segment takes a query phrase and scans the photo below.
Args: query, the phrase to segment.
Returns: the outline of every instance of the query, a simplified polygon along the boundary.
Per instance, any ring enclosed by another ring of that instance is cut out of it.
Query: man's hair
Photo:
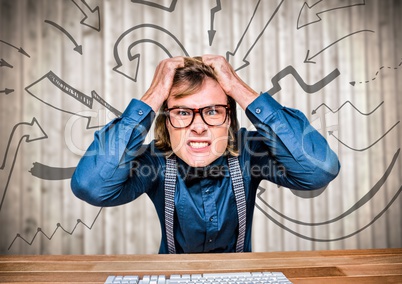
[[[184,97],[192,94],[200,89],[205,79],[210,78],[216,81],[218,80],[212,67],[204,64],[201,57],[186,57],[184,60],[184,67],[177,68],[173,81],[172,87],[182,87],[180,93],[174,97],[178,98]],[[165,110],[167,107],[167,100],[165,100],[160,109],[159,114],[156,119],[154,132],[155,136],[155,146],[167,155],[172,155],[172,150],[168,130],[166,125],[167,117]],[[235,156],[239,155],[235,136],[239,128],[236,109],[236,102],[232,97],[228,96],[227,97],[229,107],[230,127],[229,126],[228,145],[225,154],[229,154]]]

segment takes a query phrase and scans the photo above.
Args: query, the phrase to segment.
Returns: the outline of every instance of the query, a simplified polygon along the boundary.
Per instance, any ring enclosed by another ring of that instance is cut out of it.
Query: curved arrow
[[[0,62],[0,67],[4,67],[13,68],[13,66],[11,65],[3,59],[1,59]]]
[[[347,235],[342,236],[340,237],[329,239],[321,239],[307,236],[299,233],[287,227],[281,223],[271,216],[266,212],[257,204],[255,206],[270,220],[279,227],[298,237],[309,241],[320,242],[329,242],[343,240],[351,237],[361,232],[372,225],[373,224],[387,211],[399,196],[402,191],[402,185],[393,197],[384,208],[384,209],[379,212],[369,223],[357,230]]]
[[[0,204],[0,212],[4,201],[8,187],[14,167],[19,149],[22,142],[24,138],[26,143],[34,142],[35,141],[48,138],[47,135],[39,124],[35,116],[30,123],[24,122],[19,123],[14,126],[9,137],[9,141],[8,141],[2,164],[0,167],[1,180],[7,180],[4,187]],[[16,132],[18,128],[22,128],[21,132],[24,134],[19,139],[16,137]],[[17,145],[11,149],[14,149],[14,153],[9,153],[10,147],[13,144],[17,144]],[[15,140],[18,139],[18,144]],[[5,178],[6,174],[9,177]],[[9,161],[12,159],[11,164]]]
[[[219,11],[221,10],[221,0],[216,0],[216,5],[215,7],[211,9],[210,24],[210,29],[208,32],[209,40],[209,44],[211,47],[216,31],[215,29],[214,31],[214,22],[215,14]]]
[[[370,148],[380,141],[382,139],[395,127],[399,124],[399,121],[394,125],[383,135],[373,143],[367,147],[360,149],[353,148],[347,145],[339,139],[333,134],[333,131],[329,131],[328,134],[333,136],[336,140],[346,147],[354,151],[364,151]]]
[[[362,30],[355,32],[345,36],[339,39],[333,43],[329,45],[314,55],[310,57],[309,56],[310,50],[307,51],[306,57],[304,61],[304,63],[313,63],[315,64],[317,62],[311,61],[311,60],[323,52],[327,49],[334,45],[340,41],[348,37],[358,33],[365,32],[370,32],[374,33],[374,31],[370,30]]]
[[[268,92],[272,97],[276,93],[281,90],[281,85],[280,87],[279,81],[283,78],[288,75],[292,75],[296,80],[305,92],[309,93],[313,93],[318,91],[328,84],[341,74],[338,69],[335,69],[329,74],[321,80],[316,83],[312,85],[307,85],[294,68],[293,66],[288,66],[282,70],[271,79],[273,86]]]
[[[78,45],[74,38],[62,27],[55,23],[51,21],[47,20],[43,21],[57,28],[58,29],[67,36],[74,45],[76,47],[73,49],[82,55],[82,45]]]
[[[359,0],[354,2],[359,2],[359,3],[340,6],[338,6],[340,2],[336,1],[324,1],[324,4],[320,5],[317,5],[322,2],[324,0],[320,0],[310,6],[305,2],[300,10],[297,22],[297,29],[299,29],[311,24],[321,21],[321,17],[318,15],[335,10],[349,8],[355,6],[365,5],[365,0],[359,1]],[[311,13],[316,15],[316,19],[312,21],[308,21],[307,23],[301,23],[301,19],[309,19],[313,18],[306,15],[302,16],[303,12],[305,14]],[[326,9],[319,12],[315,12],[311,9],[315,7],[317,11],[318,10],[325,8]],[[327,7],[332,4],[334,6],[333,8],[329,8]]]
[[[24,55],[30,58],[30,55],[26,52],[21,47],[19,48],[9,43],[2,40],[0,40],[0,42],[1,42],[14,48],[18,50],[18,52],[19,52]]]
[[[320,104],[317,108],[312,111],[313,116],[321,106],[325,106],[328,109],[333,113],[334,113],[338,112],[341,108],[347,104],[350,104],[355,110],[361,114],[366,116],[370,115],[378,109],[384,102],[383,100],[375,109],[368,113],[364,113],[362,112],[353,105],[350,101],[347,101],[344,103],[336,110],[335,111],[330,108],[329,106],[324,103]]]
[[[254,42],[249,48],[245,55],[244,55],[243,60],[244,64],[241,66],[235,69],[235,71],[237,71],[249,65],[250,64],[246,59],[249,55],[254,47],[258,41],[262,36],[268,26],[279,10],[279,9],[285,0],[281,0],[281,1],[278,5],[273,13],[260,33],[254,41]],[[227,51],[226,55],[226,59],[230,62],[230,56],[235,56],[244,38],[247,33],[254,18],[257,12],[261,0],[259,0],[256,6],[253,14],[247,26],[236,47],[234,51],[232,52]],[[261,16],[266,16],[262,13],[261,11]]]
[[[73,235],[78,225],[81,224],[87,228],[87,229],[92,230],[92,229],[100,214],[103,208],[104,207],[101,207],[91,225],[89,225],[89,226],[80,219],[77,219],[77,220],[76,224],[71,232],[67,230],[59,223],[57,223],[56,228],[50,236],[49,236],[39,227],[38,227],[36,232],[31,241],[28,241],[19,234],[16,235],[16,236],[8,248],[8,250],[10,250],[16,240],[19,238],[29,245],[32,245],[38,234],[40,233],[44,236],[49,240],[51,240],[59,228],[69,235]]]
[[[392,160],[388,167],[383,175],[371,189],[359,200],[347,210],[343,213],[336,217],[326,221],[320,222],[305,222],[301,221],[288,217],[274,208],[265,201],[261,196],[266,190],[259,185],[259,192],[257,196],[261,202],[271,210],[282,218],[286,220],[299,225],[310,226],[316,226],[325,225],[336,222],[342,219],[351,214],[357,210],[371,200],[374,196],[374,195],[378,193],[381,188],[385,183],[391,172],[398,158],[400,152],[399,148],[394,155]]]
[[[131,0],[131,2],[140,4],[147,5],[153,7],[170,12],[174,11],[175,9],[176,3],[177,5],[177,0],[172,0],[172,1],[169,7],[164,6],[155,2],[143,0]]]
[[[189,56],[183,45],[180,42],[171,32],[159,26],[152,24],[141,24],[127,30],[119,37],[114,46],[114,56],[117,64],[112,70],[135,82],[137,81],[140,59],[140,53],[134,53],[133,55],[132,49],[141,43],[152,43],[158,46],[166,52],[171,57],[178,55]],[[137,39],[143,37],[143,34],[152,34],[155,39]],[[124,65],[119,54],[127,54],[127,57],[123,57]],[[168,50],[165,46],[173,47],[175,50]]]
[[[70,0],[74,3],[84,16],[80,23],[93,29],[94,29],[99,32],[101,30],[100,25],[100,16],[99,7],[97,6],[93,9],[92,10],[88,4],[87,4],[85,0],[81,0],[81,2],[85,5],[87,10],[87,14],[74,0]],[[87,23],[90,19],[92,22],[96,22],[92,25],[91,25]],[[88,15],[93,15],[93,17],[89,18]]]

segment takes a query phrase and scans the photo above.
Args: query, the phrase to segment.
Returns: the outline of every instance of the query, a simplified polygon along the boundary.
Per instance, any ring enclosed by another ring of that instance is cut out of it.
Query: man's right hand
[[[162,60],[158,65],[155,72],[151,85],[141,99],[142,101],[146,103],[157,113],[163,103],[168,97],[170,93],[173,81],[174,76],[177,68],[184,67],[184,57],[179,56]]]

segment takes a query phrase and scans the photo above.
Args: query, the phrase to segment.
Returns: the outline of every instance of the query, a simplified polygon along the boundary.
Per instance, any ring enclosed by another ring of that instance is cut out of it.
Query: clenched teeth
[[[208,146],[208,143],[206,142],[190,142],[189,145],[193,148],[203,148]]]

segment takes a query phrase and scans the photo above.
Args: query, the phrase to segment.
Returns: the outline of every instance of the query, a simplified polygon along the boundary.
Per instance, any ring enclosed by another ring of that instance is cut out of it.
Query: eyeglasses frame
[[[165,114],[167,117],[172,127],[178,129],[190,127],[193,122],[197,113],[199,114],[203,122],[210,127],[219,126],[223,125],[227,120],[229,113],[230,109],[230,105],[218,104],[216,105],[211,105],[200,108],[179,107],[167,108],[164,109]],[[225,118],[221,124],[215,125],[211,125],[205,121],[202,111],[207,108],[216,107],[216,106],[223,107],[225,107],[226,111],[226,113]],[[176,109],[182,109],[191,110],[194,114],[191,121],[187,126],[183,127],[178,127],[173,125],[170,118],[170,111]]]

